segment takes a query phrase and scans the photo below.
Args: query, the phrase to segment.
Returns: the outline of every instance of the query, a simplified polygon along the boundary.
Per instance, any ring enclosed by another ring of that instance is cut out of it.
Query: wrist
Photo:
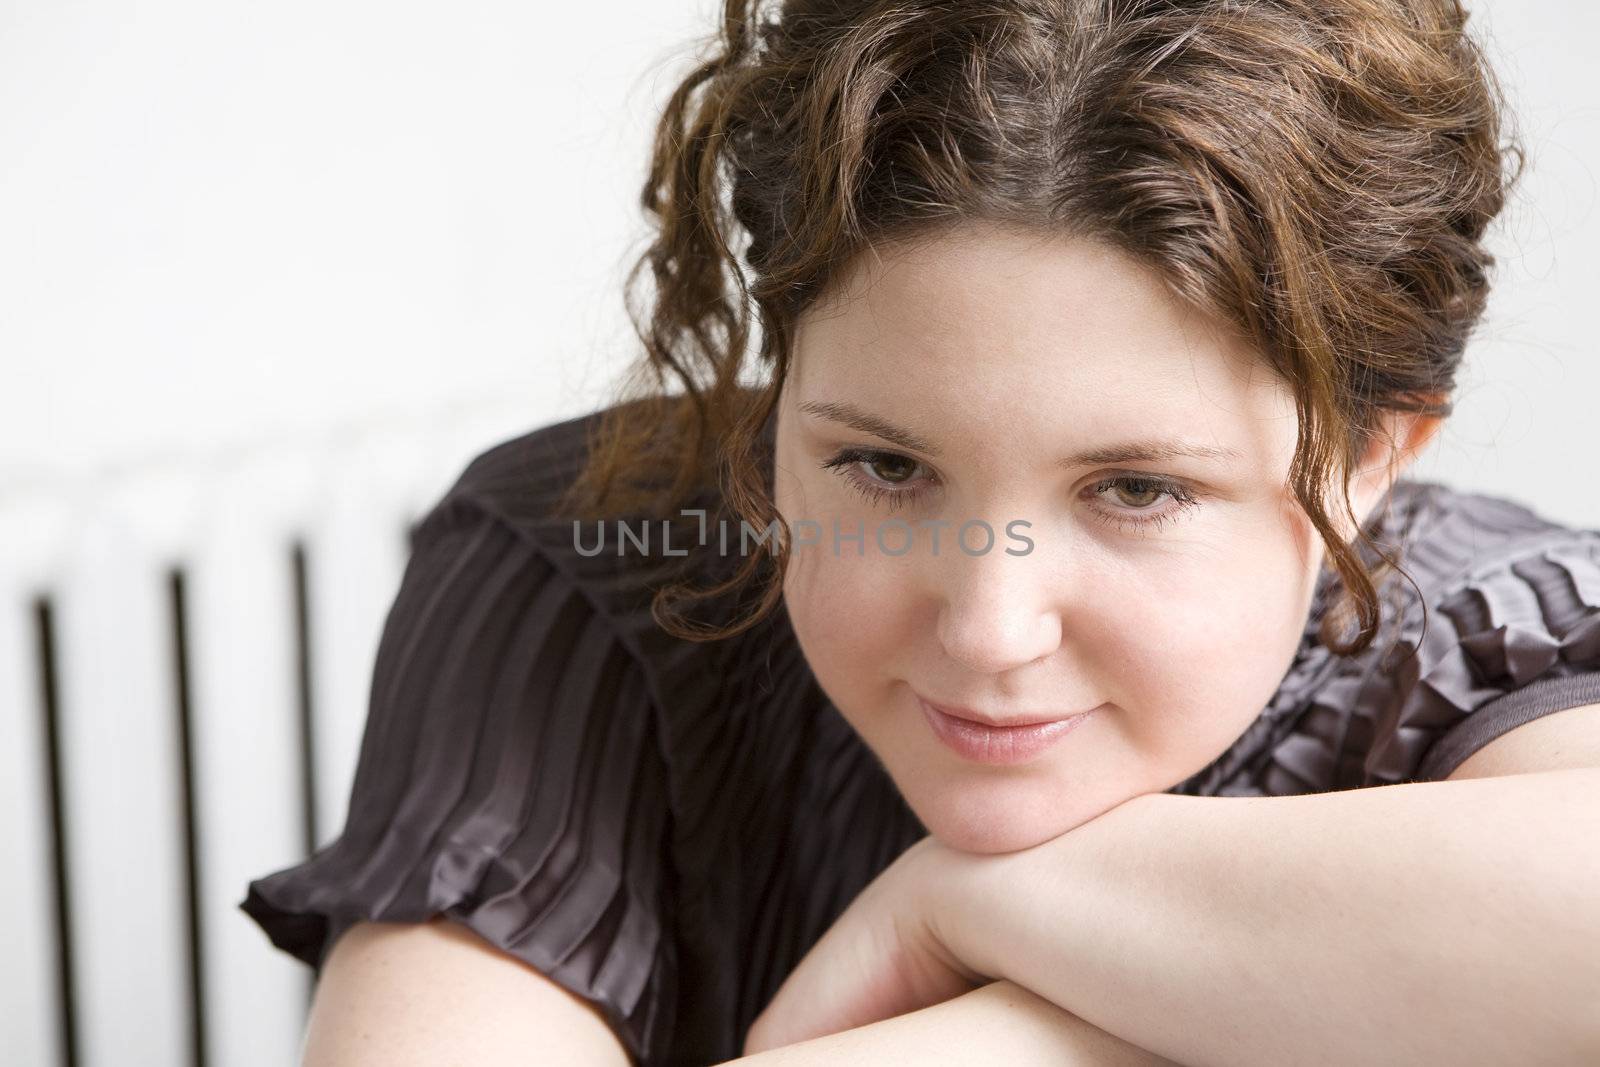
[[[929,855],[940,868],[928,882],[933,888],[926,919],[932,937],[975,981],[1004,979],[1028,988],[1029,955],[1038,953],[1042,939],[1058,949],[1073,940],[1073,926],[1105,906],[1101,891],[1108,881],[1108,863],[1128,836],[1152,816],[1148,809],[1179,798],[1140,794],[1069,831],[1031,847],[1011,852],[987,854],[965,852],[942,847]]]
[[[975,984],[1011,979],[1004,966],[1006,954],[989,919],[989,909],[1015,899],[1019,860],[1025,853],[978,854],[943,848],[935,856],[939,869],[927,883],[931,888],[924,915],[931,940],[947,958],[946,963]]]

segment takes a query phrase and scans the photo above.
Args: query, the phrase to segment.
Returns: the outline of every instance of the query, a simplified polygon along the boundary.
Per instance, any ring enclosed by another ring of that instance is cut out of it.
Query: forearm
[[[1115,1035],[1185,1063],[1242,1065],[1373,1062],[1528,1063],[1600,1062],[1600,771],[1559,771],[1273,798],[1209,798],[1159,794],[1139,796],[1065,835],[1026,851],[961,860],[932,919],[938,937],[977,972],[1009,979]]]
[[[846,1063],[908,1063],[1037,1065],[1049,1067],[1166,1067],[1169,1061],[1101,1030],[1026,989],[1002,979],[930,1007],[868,1025],[725,1062],[764,1067],[800,1067]]]

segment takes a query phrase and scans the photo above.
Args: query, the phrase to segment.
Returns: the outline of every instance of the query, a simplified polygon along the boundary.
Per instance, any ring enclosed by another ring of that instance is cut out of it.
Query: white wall
[[[0,391],[0,488],[351,419],[406,416],[449,400],[525,395],[528,424],[584,407],[627,340],[618,287],[626,255],[643,234],[635,202],[655,101],[668,90],[684,36],[712,27],[705,3],[534,4],[487,0],[456,5],[289,0],[269,5],[171,0],[134,4],[13,1],[0,5],[0,346],[9,387]]]
[[[1491,243],[1500,259],[1497,287],[1460,377],[1456,410],[1431,452],[1418,463],[1417,475],[1520,500],[1561,521],[1600,528],[1600,476],[1596,470],[1595,403],[1600,400],[1600,372],[1592,326],[1600,269],[1593,250],[1600,245],[1596,167],[1600,162],[1600,108],[1587,44],[1600,29],[1600,8],[1577,0],[1469,0],[1474,24],[1483,24],[1493,59],[1507,87],[1529,157],[1528,170]]]

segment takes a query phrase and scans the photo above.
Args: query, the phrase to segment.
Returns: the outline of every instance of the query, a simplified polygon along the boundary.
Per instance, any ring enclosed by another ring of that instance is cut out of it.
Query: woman
[[[935,1051],[958,1063],[1580,1062],[1600,1055],[1600,532],[1565,528],[1518,504],[1402,477],[1438,430],[1489,285],[1482,239],[1512,180],[1498,92],[1455,0],[1021,0],[757,5],[728,0],[718,49],[677,88],[662,119],[645,200],[660,230],[644,260],[655,286],[637,387],[604,410],[510,440],[479,456],[414,534],[412,559],[386,626],[345,833],[306,862],[252,882],[244,910],[322,976],[306,1056],[341,1064],[357,1033],[376,1063],[447,1054],[511,1063],[530,1040],[568,1062],[707,1063],[785,1046],[786,1063],[907,1061]],[[395,1024],[396,1004],[433,1004],[426,1028]]]

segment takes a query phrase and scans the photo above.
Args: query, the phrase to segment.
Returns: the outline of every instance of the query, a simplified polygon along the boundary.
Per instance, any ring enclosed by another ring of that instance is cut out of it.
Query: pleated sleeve
[[[671,935],[670,823],[656,709],[643,668],[583,590],[554,566],[542,548],[501,518],[448,498],[413,533],[412,552],[382,631],[346,821],[339,837],[300,863],[253,880],[240,906],[278,947],[319,970],[335,938],[357,921],[420,922],[444,915],[599,1007],[636,1060],[645,1064],[670,1041],[675,959]]]
[[[1578,530],[1467,577],[1439,600],[1429,620],[1423,656],[1411,658],[1404,678],[1406,697],[1390,741],[1396,752],[1411,747],[1418,781],[1443,779],[1480,748],[1511,729],[1548,713],[1600,702],[1600,534]]]

